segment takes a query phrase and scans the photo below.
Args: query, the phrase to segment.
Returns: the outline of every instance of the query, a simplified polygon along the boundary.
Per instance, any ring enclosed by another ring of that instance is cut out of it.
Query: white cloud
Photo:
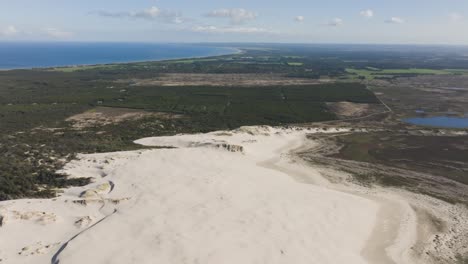
[[[450,13],[449,16],[450,20],[454,22],[457,22],[463,20],[463,16],[461,14],[454,12],[452,13]]]
[[[365,9],[367,10],[362,10],[360,13],[360,15],[366,18],[372,18],[374,15],[374,11],[370,9]]]
[[[234,33],[242,34],[263,33],[273,33],[273,31],[267,29],[255,27],[219,27],[210,25],[208,26],[197,26],[192,29],[192,31],[198,32],[209,33]]]
[[[142,10],[138,11],[124,12],[116,12],[104,11],[102,10],[97,12],[97,14],[104,17],[121,18],[132,18],[136,19],[157,20],[166,23],[174,23],[178,24],[184,22],[182,16],[178,13],[160,9],[155,6]]]
[[[405,20],[399,17],[392,17],[389,19],[385,20],[385,23],[394,24],[401,24],[405,23]]]
[[[27,31],[17,29],[15,26],[9,26],[5,28],[0,28],[0,37],[23,37],[43,39],[51,38],[58,39],[68,39],[75,35],[71,32],[52,27],[46,28],[38,28]]]
[[[73,36],[73,33],[71,32],[65,31],[55,28],[46,28],[42,30],[47,36],[54,38],[60,39],[64,39],[69,38]]]
[[[246,22],[252,20],[256,19],[258,15],[254,12],[244,9],[240,8],[237,8],[233,9],[222,9],[214,10],[206,14],[205,16],[208,17],[229,18],[231,24],[241,24]]]
[[[335,18],[333,19],[324,25],[329,26],[335,27],[340,26],[343,24],[343,20],[340,18]]]
[[[19,34],[20,32],[17,28],[11,25],[9,26],[5,27],[7,28],[0,29],[0,35],[7,36],[11,37],[12,36]]]
[[[296,16],[295,19],[296,22],[303,22],[305,20],[304,16]]]

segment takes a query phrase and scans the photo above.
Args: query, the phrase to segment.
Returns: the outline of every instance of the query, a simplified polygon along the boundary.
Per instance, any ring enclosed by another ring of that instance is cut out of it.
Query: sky
[[[270,42],[293,43],[364,43],[387,44],[445,44],[468,45],[468,0],[328,0],[324,1],[312,0],[205,0],[0,0],[0,41],[52,41],[127,42]]]

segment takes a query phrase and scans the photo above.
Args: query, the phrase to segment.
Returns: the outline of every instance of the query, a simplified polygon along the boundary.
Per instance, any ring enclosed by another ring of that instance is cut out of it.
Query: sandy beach
[[[67,164],[63,171],[73,177],[91,177],[95,180],[89,186],[68,188],[56,199],[29,199],[0,202],[0,263],[201,263],[206,264],[253,263],[350,263],[435,263],[433,259],[449,260],[455,258],[455,249],[447,246],[461,230],[455,228],[466,223],[467,213],[463,208],[431,198],[398,190],[362,187],[348,182],[346,172],[328,171],[300,160],[294,153],[297,149],[313,147],[317,143],[306,138],[307,133],[346,133],[349,129],[292,128],[244,127],[233,131],[221,131],[204,134],[158,137],[139,139],[136,143],[147,146],[168,147],[137,151],[80,155],[78,159]],[[337,180],[330,181],[330,174]]]

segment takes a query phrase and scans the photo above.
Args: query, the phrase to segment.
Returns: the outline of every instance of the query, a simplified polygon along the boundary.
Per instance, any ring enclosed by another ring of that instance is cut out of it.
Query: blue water
[[[231,48],[208,46],[200,44],[162,44],[140,43],[19,43],[5,42],[0,44],[0,69],[9,69],[32,68],[77,65],[102,64],[160,60],[182,58],[214,56],[228,54],[236,52],[236,50]]]
[[[437,127],[452,128],[468,128],[468,117],[421,117],[417,118],[409,118],[402,120],[404,121],[411,124],[425,126]]]

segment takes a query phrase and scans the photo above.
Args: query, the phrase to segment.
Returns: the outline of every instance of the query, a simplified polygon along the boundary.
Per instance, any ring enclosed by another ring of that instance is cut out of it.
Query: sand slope
[[[205,264],[302,263],[370,263],[368,259],[382,259],[366,248],[381,214],[382,203],[374,199],[330,188],[325,184],[316,185],[297,180],[302,175],[318,181],[324,181],[316,169],[292,163],[288,152],[304,144],[306,133],[318,132],[313,130],[284,129],[265,127],[250,127],[231,132],[216,132],[205,134],[140,139],[137,143],[150,146],[169,146],[177,148],[85,155],[65,166],[65,171],[75,177],[95,177],[95,183],[84,188],[70,188],[60,197],[53,200],[24,200],[0,202],[0,214],[6,217],[0,232],[0,258],[5,263],[103,263],[201,263]],[[390,255],[401,256],[413,241],[407,239],[388,249]],[[31,212],[38,212],[35,216],[21,217]]]

